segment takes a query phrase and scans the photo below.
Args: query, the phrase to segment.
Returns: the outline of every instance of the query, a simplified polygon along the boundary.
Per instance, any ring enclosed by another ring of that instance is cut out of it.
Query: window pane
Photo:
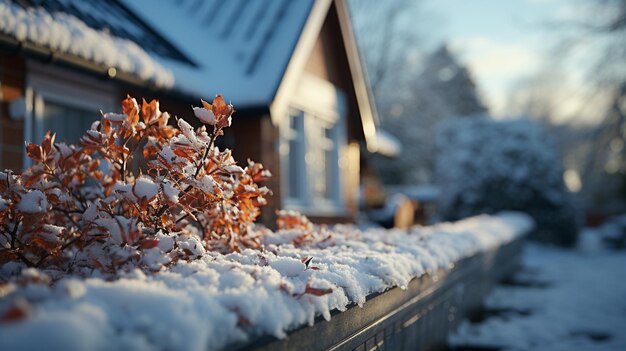
[[[334,163],[334,149],[330,149],[325,151],[325,171],[326,185],[324,197],[328,199],[333,199],[336,189],[333,189],[333,185],[334,185],[336,181],[335,176],[335,169],[336,165]]]
[[[70,106],[50,101],[45,101],[42,123],[42,129],[44,133],[50,130],[57,135],[56,140],[71,143],[78,143],[79,139],[95,120],[99,120],[99,115],[98,111],[92,111],[78,107]]]
[[[288,144],[289,148],[288,153],[285,157],[286,187],[286,197],[305,207],[326,207],[337,202],[341,197],[339,193],[340,189],[340,180],[338,158],[338,133],[337,124],[329,122],[328,118],[323,118],[312,113],[304,113],[298,110],[291,110],[283,136],[284,143]]]
[[[305,175],[305,170],[304,157],[305,153],[304,140],[304,123],[303,116],[301,112],[296,111],[296,114],[290,116],[290,121],[289,123],[292,134],[289,140],[288,169],[288,198],[303,199],[305,195],[304,186],[305,182],[303,178]]]
[[[318,142],[314,148],[311,152],[313,160],[311,167],[312,174],[313,180],[312,184],[313,188],[314,197],[318,199],[323,199],[326,197],[327,189],[327,178],[325,177],[326,167],[326,153],[320,146]]]
[[[306,130],[307,134],[307,165],[309,177],[309,185],[313,200],[323,199],[326,191],[326,179],[324,175],[325,169],[324,152],[322,146],[324,139],[323,129],[318,120],[312,115],[307,115],[307,126]]]
[[[336,143],[335,134],[335,130],[331,128],[324,128],[325,144],[325,169],[326,187],[325,198],[331,200],[337,198],[337,191],[340,191],[337,187],[338,177],[338,163]]]

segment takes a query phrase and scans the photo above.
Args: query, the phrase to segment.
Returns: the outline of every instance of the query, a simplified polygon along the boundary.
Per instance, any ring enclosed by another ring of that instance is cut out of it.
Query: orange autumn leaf
[[[213,108],[211,104],[206,101],[202,99],[201,98],[201,102],[204,108],[208,110],[213,111]]]
[[[159,128],[158,132],[160,135],[162,137],[166,139],[170,139],[176,135],[177,135],[178,131],[178,130],[170,126],[161,126],[159,125],[160,130]]]
[[[57,248],[58,244],[53,242],[51,242],[41,237],[35,237],[28,241],[28,245],[33,245],[47,251],[52,251]]]
[[[131,127],[134,127],[139,121],[139,113],[137,103],[135,99],[128,96],[122,102],[122,112],[128,116],[128,121]]]
[[[212,110],[217,119],[227,117],[231,115],[233,111],[232,106],[227,104],[226,103],[222,96],[222,95],[218,94],[213,101],[212,108]]]
[[[144,239],[139,243],[139,247],[140,247],[143,249],[150,249],[158,246],[160,242],[160,240],[158,239]]]
[[[47,131],[47,132],[42,143],[42,148],[45,154],[47,154],[51,151],[55,141],[56,134],[50,134],[50,131]]]
[[[29,158],[30,158],[35,161],[39,162],[43,162],[43,151],[42,149],[39,145],[31,143],[26,146],[26,152]]]
[[[143,119],[145,124],[148,125],[157,119],[157,112],[159,109],[159,104],[157,100],[155,99],[151,100],[149,103],[144,99],[142,99],[142,105],[141,110]]]
[[[27,315],[28,310],[28,306],[26,302],[20,303],[19,302],[12,306],[4,312],[0,318],[0,321],[5,322],[13,322],[18,321],[24,319]]]
[[[7,251],[0,251],[0,265],[2,265],[6,263],[16,259],[18,257],[13,252]]]
[[[143,152],[142,151],[144,159],[147,159],[157,154],[159,150],[156,146],[152,145],[151,145],[144,147]]]
[[[331,288],[323,289],[316,288],[312,287],[308,284],[307,284],[305,289],[304,294],[308,294],[316,296],[321,296],[326,295],[332,293],[333,290]]]

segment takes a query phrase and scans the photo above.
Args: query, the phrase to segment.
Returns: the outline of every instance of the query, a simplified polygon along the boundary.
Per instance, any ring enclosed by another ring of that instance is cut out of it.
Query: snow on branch
[[[231,123],[234,108],[218,95],[211,104],[202,100],[202,121],[208,124],[196,129],[182,119],[177,120],[178,128],[168,125],[170,113],[160,111],[158,100],[143,101],[141,107],[134,98],[128,97],[122,101],[122,113],[104,113],[81,138],[80,145],[69,145],[55,142],[55,135],[48,132],[41,145],[29,144],[25,150],[35,164],[23,173],[0,172],[0,264],[14,261],[28,267],[57,270],[57,278],[69,273],[85,273],[94,269],[113,276],[119,271],[137,267],[150,271],[180,260],[196,259],[208,250],[223,252],[239,251],[243,247],[259,248],[259,236],[250,229],[270,191],[256,184],[271,175],[261,164],[249,161],[245,168],[238,166],[228,150],[219,150],[214,142]],[[130,173],[129,166],[134,159],[144,166],[138,174]]]

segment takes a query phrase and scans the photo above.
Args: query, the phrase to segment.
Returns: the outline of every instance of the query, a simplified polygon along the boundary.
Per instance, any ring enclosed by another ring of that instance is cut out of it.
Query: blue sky
[[[545,64],[547,51],[552,47],[558,39],[555,31],[550,26],[571,16],[579,9],[577,1],[557,0],[428,0],[423,3],[422,10],[436,19],[432,22],[437,24],[425,36],[434,43],[443,40],[447,41],[451,47],[472,70],[483,95],[495,114],[507,114],[504,109],[506,99],[513,84],[539,70]]]

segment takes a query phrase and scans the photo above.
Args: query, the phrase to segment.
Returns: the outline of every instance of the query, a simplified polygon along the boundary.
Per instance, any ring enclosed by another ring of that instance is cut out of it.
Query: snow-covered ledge
[[[26,318],[1,324],[0,339],[7,349],[136,349],[187,349],[198,350],[232,348],[311,349],[339,348],[349,349],[374,343],[399,342],[417,345],[416,334],[428,335],[431,340],[420,340],[428,346],[445,337],[446,325],[453,325],[454,319],[479,303],[491,283],[516,264],[520,239],[533,228],[533,221],[523,214],[504,213],[494,216],[478,216],[454,223],[414,228],[409,231],[379,230],[358,231],[354,227],[338,226],[299,248],[287,243],[301,233],[290,231],[267,234],[264,251],[247,250],[241,253],[225,255],[206,253],[201,260],[181,263],[151,276],[135,271],[116,281],[64,279],[51,288],[38,284],[2,286],[0,305],[15,304],[18,299],[28,306]],[[415,329],[400,339],[387,337]]]

